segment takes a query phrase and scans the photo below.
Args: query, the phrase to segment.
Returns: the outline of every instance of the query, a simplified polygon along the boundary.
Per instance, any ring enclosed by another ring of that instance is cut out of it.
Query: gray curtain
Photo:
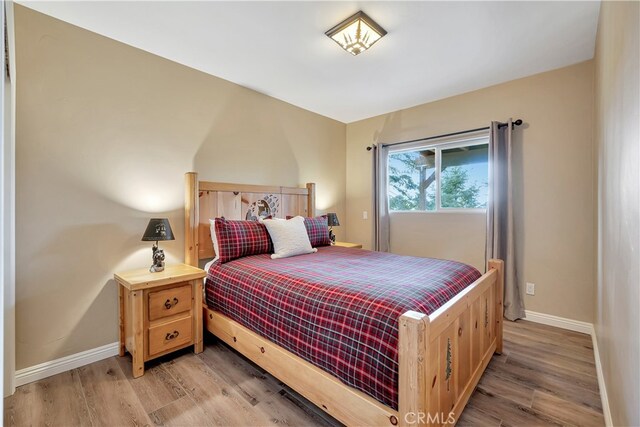
[[[500,128],[500,122],[492,122],[490,129],[489,154],[489,180],[487,217],[486,259],[496,258],[501,259],[505,262],[504,300],[504,315],[507,319],[512,320],[525,317],[524,305],[520,291],[516,268],[514,233],[512,173],[512,119]]]
[[[390,248],[390,233],[389,212],[387,188],[387,184],[388,174],[387,167],[389,148],[383,145],[379,144],[373,148],[374,155],[373,158],[373,197],[374,219],[374,250],[379,251],[388,252]]]

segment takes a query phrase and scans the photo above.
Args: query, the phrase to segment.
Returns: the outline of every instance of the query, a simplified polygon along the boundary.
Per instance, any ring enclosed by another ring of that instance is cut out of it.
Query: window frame
[[[441,164],[442,150],[464,147],[469,147],[489,144],[489,132],[482,132],[484,133],[451,140],[428,143],[419,143],[413,144],[409,147],[395,148],[389,146],[388,156],[396,153],[409,152],[423,150],[435,150],[435,197],[436,201],[434,210],[392,210],[389,208],[389,214],[420,214],[424,213],[429,214],[458,213],[467,214],[486,214],[486,208],[450,208],[442,207],[440,195],[441,191]],[[389,159],[387,158],[386,188],[387,204],[389,206]]]

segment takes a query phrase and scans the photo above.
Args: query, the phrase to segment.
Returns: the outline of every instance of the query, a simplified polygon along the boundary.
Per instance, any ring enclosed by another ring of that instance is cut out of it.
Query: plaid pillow
[[[304,223],[312,247],[325,246],[331,245],[328,228],[328,222],[326,214],[321,216],[312,218],[308,217],[304,218]],[[287,220],[293,217],[287,216]]]
[[[265,226],[259,222],[244,220],[227,220],[224,218],[215,218],[215,230],[218,242],[218,255],[220,263],[225,263],[244,256],[255,255],[267,253],[273,253],[273,244]]]

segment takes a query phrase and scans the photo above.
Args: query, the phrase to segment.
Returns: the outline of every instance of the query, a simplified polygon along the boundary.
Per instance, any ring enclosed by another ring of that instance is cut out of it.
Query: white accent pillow
[[[274,252],[271,256],[272,259],[284,258],[299,255],[317,252],[317,248],[312,248],[304,223],[304,217],[297,216],[288,220],[268,219],[260,219],[259,221],[265,225],[274,245]]]
[[[209,220],[210,224],[210,232],[214,250],[215,256],[213,260],[214,261],[218,259],[219,258],[218,251],[219,248],[217,236],[215,230],[215,219],[211,219]]]

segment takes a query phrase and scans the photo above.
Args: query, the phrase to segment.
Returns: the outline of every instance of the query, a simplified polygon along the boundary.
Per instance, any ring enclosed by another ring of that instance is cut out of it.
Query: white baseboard
[[[109,344],[60,358],[16,371],[15,376],[15,380],[16,386],[20,386],[89,364],[97,361],[105,359],[119,354],[119,342]]]
[[[591,336],[593,345],[596,370],[602,404],[605,423],[606,427],[612,427],[613,425],[607,392],[604,378],[595,329],[593,324],[586,322],[569,319],[543,313],[536,312],[525,310],[526,317],[524,320],[557,327],[563,329],[569,330],[586,334]]]
[[[600,357],[598,344],[595,329],[592,324],[592,330],[591,334],[592,338],[594,352],[597,377],[601,399],[602,400],[603,412],[605,420],[605,425],[608,427],[612,427],[613,424],[607,391]]]
[[[586,334],[591,335],[593,330],[593,326],[591,323],[569,319],[547,314],[525,310],[526,317],[524,320],[556,327]]]

